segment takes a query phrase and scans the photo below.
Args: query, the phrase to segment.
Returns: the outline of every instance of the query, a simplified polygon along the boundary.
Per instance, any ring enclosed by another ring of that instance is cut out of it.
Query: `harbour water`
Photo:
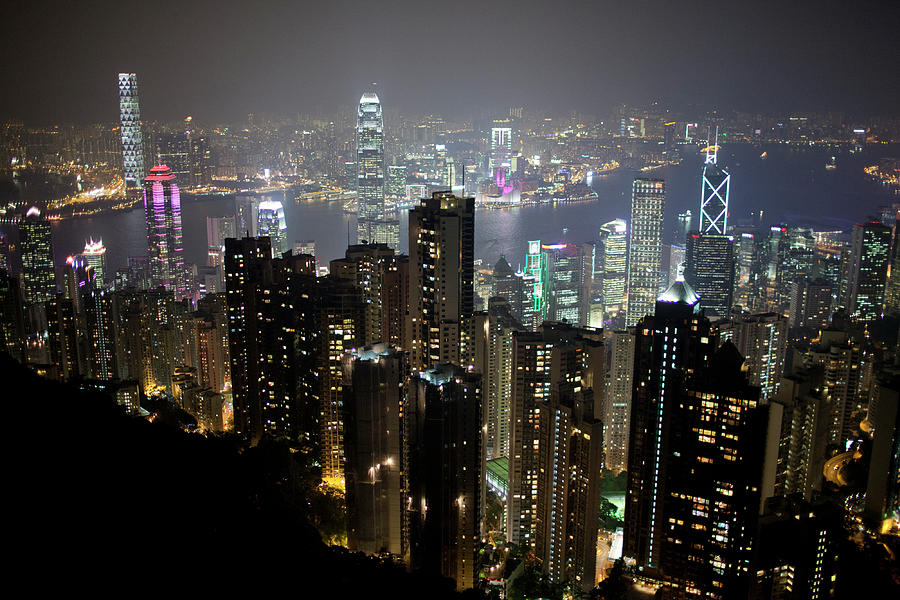
[[[731,220],[749,219],[751,212],[763,210],[762,224],[784,223],[842,230],[876,213],[879,206],[898,200],[888,188],[866,178],[862,168],[885,156],[900,156],[900,145],[870,146],[860,153],[821,148],[800,148],[784,145],[723,145],[718,161],[732,172],[730,207]],[[631,184],[636,171],[621,169],[605,176],[593,178],[593,187],[598,195],[597,201],[550,205],[537,205],[477,211],[475,256],[491,265],[503,253],[514,267],[523,261],[526,240],[583,242],[595,240],[602,223],[617,218],[630,219]],[[68,254],[79,252],[88,238],[104,240],[111,271],[126,264],[127,257],[146,254],[143,209],[54,223],[53,232],[57,264],[62,264]],[[289,242],[315,239],[320,265],[344,254],[349,234],[355,232],[355,217],[344,213],[340,202],[298,204],[279,192],[272,198],[284,200]],[[674,241],[676,213],[690,208],[696,219],[700,195],[701,155],[692,155],[680,163],[641,174],[665,179],[667,189],[665,229],[667,242]],[[205,217],[234,214],[232,197],[182,198],[185,260],[205,265],[206,247]],[[407,251],[407,219],[401,215],[401,250]],[[836,169],[825,169],[826,160],[836,154]],[[765,160],[759,158],[764,149],[768,153]]]

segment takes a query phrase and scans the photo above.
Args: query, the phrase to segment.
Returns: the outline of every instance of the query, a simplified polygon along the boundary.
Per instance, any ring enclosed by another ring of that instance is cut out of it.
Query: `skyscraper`
[[[359,101],[356,134],[357,158],[357,243],[372,242],[386,243],[396,250],[399,242],[399,223],[386,217],[385,207],[384,138],[382,108],[378,96],[373,92],[365,92]]]
[[[408,300],[410,325],[407,329],[408,340],[403,346],[411,352],[410,364],[414,370],[423,370],[436,363],[445,362],[460,364],[460,348],[464,335],[465,321],[472,315],[474,308],[474,198],[459,198],[448,192],[435,192],[431,198],[421,199],[420,205],[409,211],[410,270]]]
[[[698,233],[688,235],[686,241],[686,261],[684,278],[699,295],[701,306],[709,316],[725,317],[730,314],[733,302],[734,276],[734,246],[732,238],[727,233],[728,204],[730,183],[730,174],[723,168],[717,165],[717,145],[708,148],[702,175],[701,197]]]
[[[599,259],[602,265],[601,297],[604,315],[604,319],[609,319],[618,315],[622,308],[626,288],[627,274],[626,268],[628,255],[627,224],[620,218],[601,225],[600,232],[601,255]]]
[[[145,170],[143,140],[137,77],[135,73],[118,73],[118,83],[123,159],[125,183],[129,187],[137,187],[143,182],[145,175]]]
[[[30,207],[19,226],[21,254],[23,270],[22,274],[24,283],[23,290],[25,306],[35,303],[50,300],[56,293],[56,285],[50,222],[42,216],[40,210],[35,207]]]
[[[667,439],[668,411],[677,400],[689,372],[706,367],[715,345],[708,320],[702,316],[697,295],[684,281],[678,281],[658,299],[654,314],[645,316],[636,329],[630,431],[628,449],[628,485],[625,510],[625,541],[624,554],[635,559],[639,567],[658,568],[660,562],[661,544],[668,526],[662,515],[663,503],[667,497],[663,466],[669,450],[665,445]]]
[[[891,230],[877,221],[854,225],[848,261],[847,289],[843,302],[852,319],[863,324],[868,324],[880,317],[883,312],[891,235]]]
[[[778,386],[784,373],[785,359],[788,343],[788,320],[785,316],[774,313],[763,313],[759,314],[734,316],[733,321],[733,343],[744,358],[750,381],[754,385],[760,387],[760,398],[765,401],[774,399],[778,391]]]
[[[541,248],[545,255],[550,279],[550,302],[549,319],[556,321],[565,321],[574,325],[585,326],[587,321],[589,293],[592,279],[592,269],[588,269],[584,246],[572,243],[562,244],[543,244]]]
[[[85,247],[80,257],[89,266],[94,270],[97,283],[101,286],[106,283],[107,264],[106,253],[106,248],[103,244],[102,240],[94,241],[91,239],[85,243]]]
[[[665,204],[665,189],[663,180],[655,179],[635,178],[633,184],[632,206],[627,291],[626,326],[633,326],[643,317],[653,312],[658,290],[662,228]]]
[[[489,167],[492,179],[495,178],[498,170],[505,169],[507,173],[511,167],[512,147],[512,131],[511,127],[505,126],[496,126],[491,128],[491,146],[490,163]]]
[[[420,374],[411,377],[403,410],[403,427],[405,442],[403,470],[407,485],[407,519],[409,530],[410,565],[412,569],[453,578],[458,592],[473,587],[478,573],[475,562],[480,532],[484,478],[484,458],[481,443],[481,376],[447,364],[441,364]]]
[[[278,257],[287,250],[287,228],[285,218],[283,205],[281,201],[275,200],[265,200],[259,203],[258,212],[257,236],[268,236],[271,242],[273,257]]]
[[[490,301],[488,313],[475,313],[473,330],[475,335],[474,350],[474,359],[475,371],[483,375],[483,401],[485,433],[485,455],[487,460],[509,456],[510,442],[509,434],[512,367],[512,354],[513,334],[521,329],[506,309],[508,304],[502,303],[501,297],[496,297]],[[499,304],[492,300],[501,300]]]
[[[161,286],[174,293],[179,300],[188,294],[187,274],[184,263],[180,193],[175,177],[167,166],[158,165],[151,168],[150,173],[144,180],[144,202],[148,251],[150,259],[152,287]]]
[[[344,451],[346,459],[346,487],[348,530],[348,546],[351,550],[375,554],[386,551],[397,557],[404,555],[406,538],[403,515],[406,505],[402,476],[403,449],[402,406],[405,396],[406,361],[403,353],[384,343],[365,347],[344,356],[344,404],[345,412]]]
[[[634,367],[634,343],[635,335],[633,330],[611,333],[606,340],[608,355],[607,387],[603,415],[605,455],[606,468],[619,472],[627,470],[629,426],[630,422],[633,371]]]
[[[731,236],[714,233],[701,233],[690,234],[687,239],[686,260],[684,278],[699,295],[701,306],[709,317],[726,317],[730,314],[733,303],[734,277],[734,244]]]

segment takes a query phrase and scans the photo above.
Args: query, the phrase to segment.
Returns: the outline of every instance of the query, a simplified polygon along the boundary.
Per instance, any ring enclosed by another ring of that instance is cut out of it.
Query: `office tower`
[[[491,149],[489,169],[492,178],[496,177],[498,170],[504,169],[507,173],[511,167],[512,149],[512,128],[502,126],[491,128]]]
[[[305,445],[315,433],[310,429],[318,401],[315,368],[315,358],[319,349],[319,337],[315,312],[318,308],[308,262],[299,257],[272,258],[269,238],[228,238],[225,245],[226,298],[227,304],[235,432],[254,443],[265,435],[285,438]]]
[[[384,198],[384,141],[382,108],[378,96],[372,91],[363,94],[359,102],[356,133],[357,155],[357,243],[375,242],[384,243],[396,249],[399,242],[399,224],[386,218]]]
[[[727,231],[728,207],[730,188],[730,174],[717,164],[717,152],[718,146],[708,146],[702,174],[702,184],[698,231],[701,235],[708,234],[726,235]]]
[[[364,347],[343,357],[344,377],[344,452],[346,459],[346,493],[348,528],[348,548],[374,555],[385,551],[400,558],[407,548],[403,515],[406,502],[403,485],[402,411],[405,393],[407,367],[404,354],[393,347],[383,344]]]
[[[36,207],[30,207],[19,226],[24,301],[26,306],[51,299],[56,293],[56,286],[51,229],[50,223]]]
[[[608,367],[607,376],[606,402],[603,413],[605,454],[606,468],[618,472],[626,470],[628,457],[628,446],[634,360],[634,344],[635,334],[633,330],[613,332],[606,337],[608,353],[607,362]]]
[[[18,279],[12,276],[4,269],[0,269],[0,349],[4,350],[16,360],[23,362],[25,358],[25,315],[22,294]]]
[[[605,320],[614,317],[621,311],[625,293],[627,276],[626,266],[627,260],[627,225],[623,220],[617,219],[601,225],[600,234],[602,273],[601,296]]]
[[[807,501],[777,497],[766,500],[764,513],[760,517],[754,541],[756,558],[749,569],[753,577],[747,595],[751,598],[798,598],[813,599],[835,597],[837,566],[840,558],[838,542],[843,531],[842,512],[832,503],[811,504]]]
[[[459,198],[448,192],[435,192],[431,198],[422,199],[419,205],[409,211],[409,234],[410,266],[408,300],[409,312],[408,341],[403,345],[410,353],[410,365],[415,370],[423,370],[436,363],[447,362],[457,364],[461,361],[460,348],[464,335],[465,321],[471,317],[474,307],[474,198]]]
[[[900,379],[896,372],[886,371],[878,377],[873,389],[866,419],[867,432],[872,439],[868,478],[866,489],[866,512],[880,520],[886,520],[900,508],[900,429]]]
[[[510,434],[509,430],[512,369],[512,354],[513,334],[522,329],[510,314],[508,303],[503,303],[504,297],[498,296],[489,300],[489,312],[475,313],[473,329],[475,335],[474,348],[474,359],[475,371],[483,375],[483,401],[485,432],[485,453],[486,461],[509,456]]]
[[[102,240],[94,242],[91,238],[85,245],[83,252],[77,256],[93,269],[98,285],[102,286],[106,283],[107,265],[106,253],[107,249],[103,244]]]
[[[330,261],[330,275],[357,287],[364,303],[365,317],[364,329],[365,333],[364,343],[368,345],[399,337],[399,332],[391,330],[397,325],[386,313],[386,309],[391,310],[391,301],[385,302],[386,296],[399,295],[403,292],[397,287],[386,287],[385,282],[385,274],[397,269],[396,259],[394,250],[384,243],[355,244],[348,247],[344,258]]]
[[[525,290],[525,300],[523,304],[523,322],[529,329],[536,330],[549,316],[549,272],[546,255],[542,252],[540,240],[528,241],[524,272],[523,283]]]
[[[682,212],[678,213],[677,217],[676,234],[675,240],[677,245],[684,245],[691,230],[692,220],[692,213],[689,209]]]
[[[153,287],[162,286],[180,299],[189,294],[187,276],[184,262],[180,193],[175,177],[167,166],[159,165],[151,168],[149,174],[144,181],[144,202],[148,248],[151,271],[151,283]]]
[[[817,329],[828,327],[831,317],[833,287],[830,282],[822,278],[811,280],[807,278],[794,280],[791,288],[790,319],[789,323],[791,328],[800,327],[807,327]]]
[[[699,314],[699,299],[684,282],[678,282],[659,299],[655,315],[644,319],[637,327],[631,433],[625,517],[625,555],[635,559],[639,572],[670,584],[679,597],[728,597],[729,591],[745,588],[762,488],[768,407],[759,403],[759,392],[742,373],[743,358],[729,341],[718,349],[707,320]]]
[[[809,502],[814,491],[821,491],[831,415],[831,407],[829,399],[824,391],[824,370],[820,365],[809,369],[799,369],[781,379],[777,395],[770,402],[773,419],[779,423],[777,470],[775,474],[774,495],[786,497],[796,494]]]
[[[481,427],[481,376],[452,365],[441,364],[418,375],[411,376],[403,412],[404,450],[404,476],[406,480],[410,568],[455,579],[458,592],[475,586],[477,573],[475,562],[481,533],[480,529],[484,475]]]
[[[736,263],[736,275],[734,300],[735,304],[747,310],[757,310],[760,293],[760,263],[759,258],[758,235],[757,231],[741,231],[735,230],[734,252]]]
[[[542,244],[541,248],[546,257],[550,288],[549,293],[550,304],[549,309],[549,319],[555,321],[563,321],[581,326],[586,324],[589,298],[588,291],[591,285],[592,274],[588,272],[584,247],[573,243]]]
[[[392,201],[395,206],[399,202],[405,200],[406,190],[407,168],[405,165],[389,165],[388,170],[387,195]]]
[[[253,238],[257,237],[257,230],[259,219],[259,208],[260,200],[252,193],[243,192],[235,195],[235,233],[238,238],[245,237],[249,237]]]
[[[887,274],[891,234],[891,230],[876,221],[854,225],[851,244],[848,252],[849,256],[846,261],[848,282],[843,304],[854,321],[867,325],[880,318],[883,310],[885,286]]]
[[[347,351],[364,346],[365,335],[365,305],[357,285],[330,275],[316,280],[318,291],[317,299],[318,309],[319,345],[316,368],[321,393],[319,419],[319,439],[323,479],[332,485],[344,488],[344,384],[342,359]]]
[[[124,175],[126,186],[131,187],[139,187],[144,180],[145,170],[143,140],[137,77],[135,73],[119,73],[118,82]]]
[[[118,373],[115,343],[116,339],[115,320],[113,309],[113,299],[111,293],[92,286],[88,286],[81,291],[85,330],[84,337],[87,351],[86,353],[88,373],[91,378],[104,380],[115,379]]]
[[[854,428],[862,419],[861,410],[865,400],[860,397],[861,361],[861,347],[847,332],[834,329],[827,329],[822,331],[818,342],[810,347],[804,361],[806,367],[819,366],[824,367],[825,377],[825,388],[831,400],[831,416],[829,426],[829,443],[843,445],[850,437]]]
[[[522,320],[522,311],[525,292],[522,278],[517,276],[506,259],[502,254],[494,266],[492,273],[492,295],[502,297],[506,299],[508,303],[512,317],[518,320]]]
[[[778,386],[784,372],[785,362],[788,340],[788,321],[786,317],[772,312],[750,315],[736,315],[732,320],[733,335],[732,340],[744,359],[751,383],[760,388],[760,396],[763,401],[774,399],[778,391]]]
[[[627,289],[626,326],[633,326],[643,317],[653,312],[658,286],[662,230],[665,202],[665,189],[663,180],[655,179],[635,178],[633,184],[632,206]]]
[[[207,217],[207,243],[208,247],[207,266],[212,267],[223,267],[223,256],[225,239],[236,237],[235,217],[231,216],[224,216],[220,217]]]
[[[508,533],[510,541],[521,546],[535,547],[539,515],[535,514],[542,456],[544,452],[540,445],[540,420],[546,405],[559,386],[567,382],[580,381],[583,388],[593,390],[596,402],[602,397],[605,384],[604,351],[599,330],[581,329],[568,324],[546,322],[535,332],[516,332],[513,337],[512,380],[510,408],[509,503]]]
[[[711,317],[725,317],[730,314],[733,303],[734,275],[734,245],[731,236],[709,233],[694,233],[687,237],[686,260],[684,278],[700,297],[700,303],[706,314]]]
[[[258,210],[257,235],[261,237],[266,236],[271,239],[273,258],[277,258],[284,252],[288,250],[287,245],[287,229],[282,202],[277,200],[264,200],[258,204]]]
[[[708,320],[702,316],[698,297],[686,282],[678,281],[657,300],[654,314],[642,318],[635,330],[632,398],[628,450],[628,484],[625,509],[624,555],[635,559],[640,569],[659,569],[661,562],[661,546],[669,525],[663,515],[664,503],[668,496],[665,473],[666,459],[673,452],[668,446],[671,437],[668,432],[672,407],[678,403],[689,374],[707,368],[712,354],[717,344]]]

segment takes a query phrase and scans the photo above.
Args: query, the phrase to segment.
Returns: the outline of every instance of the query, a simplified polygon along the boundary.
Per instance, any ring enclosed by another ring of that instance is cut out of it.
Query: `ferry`
[[[827,161],[826,160],[825,169],[828,170],[832,170],[837,168],[836,162],[836,158],[837,157],[833,156]]]

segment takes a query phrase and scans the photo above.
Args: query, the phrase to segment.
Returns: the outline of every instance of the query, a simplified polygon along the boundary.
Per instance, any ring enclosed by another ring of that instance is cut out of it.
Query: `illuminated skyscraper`
[[[145,171],[143,141],[137,78],[135,73],[118,73],[118,83],[124,172],[125,182],[128,187],[138,187],[144,179]]]
[[[625,292],[627,276],[626,266],[627,262],[627,225],[622,219],[616,219],[601,226],[600,231],[601,255],[599,259],[602,264],[602,271],[601,296],[605,320],[618,314],[622,308]]]
[[[592,269],[586,268],[586,255],[584,246],[572,243],[562,244],[543,244],[541,248],[546,257],[550,279],[550,319],[554,321],[564,321],[574,325],[585,326],[587,321],[589,292],[591,285]]]
[[[408,301],[410,325],[407,329],[408,341],[403,345],[411,354],[410,364],[413,369],[423,370],[439,362],[459,364],[465,321],[474,312],[474,198],[459,198],[448,192],[435,192],[431,198],[422,199],[419,205],[409,211],[410,276]]]
[[[207,235],[208,249],[207,266],[214,267],[222,267],[223,263],[224,247],[224,240],[230,237],[234,238],[237,234],[235,227],[235,218],[230,216],[225,216],[221,217],[207,217]]]
[[[144,201],[148,250],[151,266],[152,287],[162,286],[174,293],[179,300],[188,294],[187,274],[184,263],[180,198],[180,190],[170,169],[162,164],[151,168],[150,173],[144,180]]]
[[[849,260],[845,261],[847,268],[847,287],[844,299],[844,305],[854,320],[867,325],[881,316],[883,309],[891,240],[891,230],[877,221],[854,225],[851,245],[849,249]]]
[[[85,245],[83,252],[80,256],[88,266],[92,267],[94,271],[98,286],[105,284],[105,274],[107,270],[106,249],[101,239],[95,242],[91,238]]]
[[[729,199],[730,175],[725,169],[717,165],[717,146],[713,146],[707,149],[706,159],[703,170],[700,212],[698,229],[701,234],[717,234],[724,235],[727,231],[728,203]]]
[[[395,220],[388,219],[385,212],[384,138],[382,108],[378,96],[372,91],[363,94],[359,102],[356,136],[357,152],[357,243],[370,242],[386,243],[396,250],[399,242],[399,223]]]
[[[628,301],[626,315],[626,326],[634,326],[642,317],[653,313],[658,290],[659,280],[661,242],[665,203],[665,187],[662,179],[635,178],[633,184],[632,208],[627,289]]]
[[[42,216],[40,210],[32,206],[27,212],[19,227],[21,256],[22,261],[24,286],[23,293],[26,306],[35,303],[50,300],[56,293],[56,286],[50,222]]]
[[[258,236],[268,236],[271,240],[271,244],[273,257],[278,257],[287,250],[287,229],[282,202],[277,200],[265,200],[259,203],[258,214],[257,232]]]
[[[496,172],[500,169],[505,169],[506,173],[510,171],[512,152],[512,129],[508,126],[497,126],[491,128],[491,140],[490,169],[492,177],[496,177]]]
[[[634,343],[635,335],[633,330],[619,332],[612,332],[606,341],[608,352],[607,390],[603,416],[604,430],[605,462],[607,468],[616,471],[624,471],[627,467],[629,430],[634,362]]]

